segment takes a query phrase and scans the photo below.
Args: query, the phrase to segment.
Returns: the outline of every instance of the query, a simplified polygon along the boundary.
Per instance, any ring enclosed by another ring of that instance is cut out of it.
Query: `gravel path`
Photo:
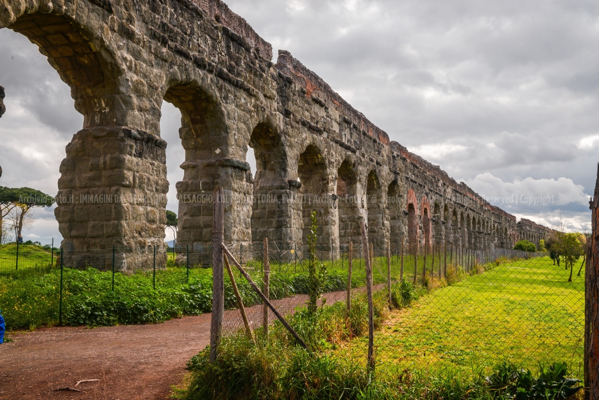
[[[0,345],[0,399],[118,399],[122,400],[147,399],[167,399],[173,385],[179,384],[184,376],[186,362],[209,344],[210,328],[210,313],[195,317],[186,317],[154,325],[119,326],[90,329],[65,327],[40,329],[35,331],[11,336],[14,342]],[[296,307],[305,303],[307,296],[301,295],[275,301],[277,308],[284,313],[290,313]],[[238,325],[241,321],[238,310],[225,312],[225,332],[232,329],[232,321]],[[262,305],[248,308],[248,315],[253,325],[260,325]],[[345,299],[345,291],[325,294],[328,304]],[[66,388],[81,390],[80,392],[60,390]],[[81,383],[76,387],[77,381],[96,380]]]

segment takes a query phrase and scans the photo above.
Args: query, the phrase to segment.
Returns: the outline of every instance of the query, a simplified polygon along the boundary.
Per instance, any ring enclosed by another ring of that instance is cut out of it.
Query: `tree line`
[[[559,266],[563,263],[566,270],[570,269],[569,282],[572,282],[573,276],[574,265],[582,256],[582,261],[577,276],[581,275],[586,259],[587,237],[581,233],[572,233],[556,232],[545,241],[540,239],[538,251],[549,252],[550,257],[555,265]],[[516,243],[514,249],[523,251],[536,252],[537,248],[535,244],[525,240],[521,240]]]

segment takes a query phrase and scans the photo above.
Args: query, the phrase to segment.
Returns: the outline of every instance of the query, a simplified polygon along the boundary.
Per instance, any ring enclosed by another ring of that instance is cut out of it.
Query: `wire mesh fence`
[[[556,362],[566,362],[572,375],[582,378],[584,346],[584,260],[580,259],[573,267],[568,268],[551,259],[547,253],[531,253],[506,249],[484,250],[466,249],[443,244],[410,254],[408,246],[380,248],[371,247],[371,253],[375,311],[378,328],[374,337],[376,369],[392,374],[407,370],[445,370],[452,367],[485,372],[504,361],[533,369]],[[255,261],[253,277],[257,283],[270,279],[270,297],[281,314],[289,316],[304,307],[308,299],[308,249],[304,246],[290,247],[274,242],[269,247],[270,275],[264,278],[263,260]],[[317,246],[318,262],[327,272],[320,303],[329,306],[341,301],[346,308],[349,298],[358,303],[357,307],[364,307],[366,278],[365,258],[361,246],[355,245],[350,253],[349,246],[341,246],[339,250],[326,246]],[[337,342],[330,354],[353,364],[366,365],[368,344],[366,335]],[[239,311],[229,311],[224,314],[223,333],[231,335],[245,328]],[[263,325],[264,307],[253,302],[246,308],[251,329],[260,330]],[[245,280],[239,275],[234,278],[238,284],[245,285]]]
[[[543,363],[565,361],[577,377],[582,377],[584,318],[584,266],[580,259],[571,271],[542,253],[529,253],[511,250],[470,250],[446,243],[418,250],[399,243],[385,248],[372,247],[372,267],[376,311],[382,315],[374,338],[376,366],[381,370],[400,370],[408,368],[488,367],[508,358],[531,368]],[[9,329],[23,329],[43,325],[102,325],[161,322],[170,318],[211,312],[212,302],[212,246],[198,247],[175,245],[172,249],[148,247],[149,261],[143,270],[123,274],[118,256],[127,251],[118,247],[81,252],[38,246],[19,245],[17,258],[16,244],[3,245],[0,261],[0,305]],[[270,242],[266,252],[263,242],[250,245],[226,244],[230,252],[283,316],[289,316],[308,303],[310,250],[307,245]],[[349,245],[318,245],[315,252],[319,263],[326,269],[320,304],[347,306],[348,294],[356,309],[363,307],[366,279],[366,258],[362,246],[355,243],[350,251]],[[264,302],[240,272],[232,265],[232,273],[251,329],[257,331],[264,328]],[[230,276],[225,273],[225,310],[222,332],[229,336],[245,328]],[[333,353],[346,360],[366,365],[368,341],[362,336],[338,342]],[[268,311],[270,326],[276,317]]]

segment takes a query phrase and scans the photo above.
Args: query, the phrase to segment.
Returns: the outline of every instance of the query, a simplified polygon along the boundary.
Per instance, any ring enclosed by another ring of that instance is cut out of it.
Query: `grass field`
[[[433,371],[461,369],[465,372],[485,371],[505,359],[531,369],[537,369],[539,365],[559,361],[567,362],[571,372],[581,378],[583,373],[584,299],[584,270],[581,277],[577,277],[578,268],[575,268],[574,282],[567,283],[569,272],[560,267],[554,266],[550,258],[546,258],[509,262],[479,275],[473,275],[458,283],[437,290],[423,297],[411,307],[395,311],[375,337],[378,370],[393,373],[407,369]],[[365,364],[367,341],[363,337],[333,352],[336,356]]]
[[[37,245],[19,245],[18,252],[18,264],[17,261],[17,245],[13,243],[0,246],[0,275],[17,274],[24,271],[33,270],[38,270],[41,272],[48,270],[52,264],[55,264],[57,257],[56,253],[53,258],[49,245],[47,249]]]

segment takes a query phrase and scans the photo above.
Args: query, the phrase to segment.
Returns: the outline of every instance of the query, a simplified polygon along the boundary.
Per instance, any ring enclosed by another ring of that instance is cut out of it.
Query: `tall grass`
[[[344,304],[338,303],[320,308],[315,317],[305,308],[298,309],[296,313],[288,317],[288,322],[309,345],[310,353],[300,347],[280,323],[276,322],[268,341],[263,338],[261,330],[257,329],[258,345],[254,344],[242,333],[224,338],[219,348],[219,355],[215,363],[209,363],[210,348],[206,348],[191,359],[188,365],[191,375],[187,389],[177,391],[176,398],[189,400],[220,399],[432,399],[505,399],[513,397],[502,397],[507,391],[500,391],[489,383],[502,381],[505,367],[500,365],[491,371],[492,375],[488,378],[482,369],[473,368],[469,370],[448,368],[431,372],[424,369],[407,369],[396,371],[378,369],[370,375],[365,364],[343,354],[344,345],[360,339],[367,331],[367,306],[365,294],[355,296],[352,303],[355,310],[348,314]],[[387,293],[382,291],[375,294],[374,303],[377,330],[382,326],[389,314]],[[393,288],[399,298],[404,296],[414,300],[412,296],[414,289],[408,285],[397,283]],[[548,397],[522,397],[533,399],[558,399],[554,392],[547,392]],[[521,367],[510,365],[511,370],[522,371]],[[525,381],[521,386],[531,388]],[[421,296],[426,293],[419,289]]]

